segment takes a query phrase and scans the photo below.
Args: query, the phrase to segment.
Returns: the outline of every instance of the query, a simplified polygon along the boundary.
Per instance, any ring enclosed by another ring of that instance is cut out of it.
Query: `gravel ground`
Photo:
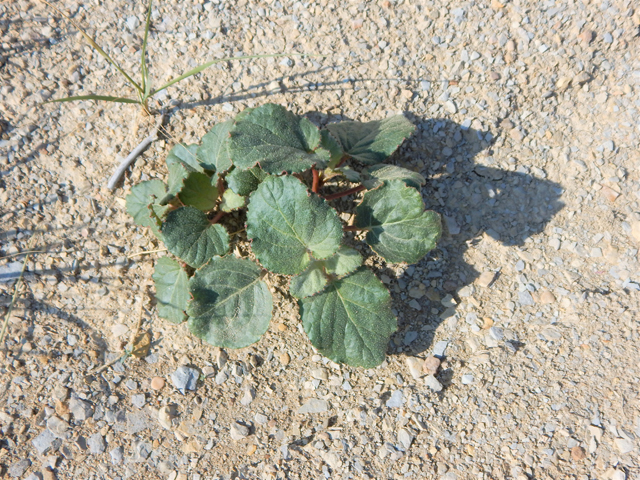
[[[16,0],[0,4],[0,136],[0,303],[6,312],[29,242],[36,236],[21,295],[12,314],[0,370],[0,474],[3,478],[86,479],[149,478],[189,479],[274,478],[611,479],[640,478],[639,338],[640,240],[640,10],[631,0],[522,2],[364,1],[264,1],[156,2],[149,44],[152,76],[157,84],[211,58],[254,53],[301,52],[327,55],[220,64],[169,89],[153,102],[168,111],[167,134],[140,158],[120,189],[111,194],[105,183],[115,167],[149,132],[156,120],[140,116],[136,106],[86,102],[42,105],[42,100],[89,93],[132,95],[119,76],[58,13],[37,2]],[[438,248],[416,266],[387,265],[373,258],[378,276],[391,288],[400,328],[390,344],[388,360],[376,370],[364,370],[335,365],[315,353],[300,328],[297,311],[282,279],[272,279],[277,313],[265,338],[247,349],[225,352],[210,347],[156,316],[151,276],[158,253],[131,255],[160,248],[150,233],[134,226],[124,210],[124,196],[140,179],[165,178],[164,156],[175,142],[195,142],[212,126],[243,108],[277,102],[322,124],[341,119],[373,120],[403,111],[419,128],[394,159],[429,178],[422,194],[427,205],[444,215],[447,232]],[[57,4],[83,26],[129,71],[137,71],[145,9],[143,3],[65,0]],[[144,357],[119,360],[139,321],[152,342]]]

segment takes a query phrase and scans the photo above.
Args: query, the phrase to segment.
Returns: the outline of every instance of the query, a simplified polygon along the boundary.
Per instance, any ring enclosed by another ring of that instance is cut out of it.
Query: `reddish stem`
[[[343,156],[338,163],[334,168],[335,169],[336,169],[343,165],[346,161],[348,157],[348,155],[343,155]]]
[[[343,229],[343,231],[360,231],[365,229],[356,226],[352,225],[353,226],[345,226]]]
[[[345,191],[339,192],[332,194],[324,196],[324,199],[328,201],[343,197],[349,195],[354,194],[366,189],[365,185],[360,185],[360,186],[349,189]]]
[[[224,194],[225,188],[224,181],[222,177],[218,177],[217,185],[219,196],[219,198],[222,198],[223,192]]]
[[[317,169],[313,167],[311,170],[313,175],[312,190],[313,193],[318,193],[320,186],[320,177],[319,173]]]
[[[216,214],[210,221],[211,224],[215,224],[219,222],[219,220],[228,212],[226,212],[219,210]]]

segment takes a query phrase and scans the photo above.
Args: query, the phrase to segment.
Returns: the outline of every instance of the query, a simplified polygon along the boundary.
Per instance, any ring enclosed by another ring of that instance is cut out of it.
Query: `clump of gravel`
[[[90,48],[69,24],[41,3],[22,0],[0,4],[2,43],[0,62],[0,303],[7,309],[31,238],[36,235],[35,250],[26,264],[25,286],[12,313],[0,367],[0,475],[12,478],[304,478],[605,478],[618,480],[639,477],[640,415],[637,398],[640,211],[640,108],[639,11],[631,0],[598,3],[546,2],[531,6],[522,1],[463,3],[394,1],[366,2],[156,2],[149,44],[151,74],[155,86],[209,59],[254,53],[299,52],[324,55],[220,64],[159,94],[153,105],[168,110],[167,132],[137,162],[121,188],[111,194],[105,182],[117,165],[153,128],[155,118],[143,117],[133,105],[94,103],[41,104],[45,100],[71,95],[134,95],[121,76]],[[368,261],[391,290],[400,328],[391,341],[387,362],[375,370],[339,366],[318,355],[305,338],[285,283],[272,282],[277,314],[261,342],[236,352],[214,349],[156,316],[151,276],[158,253],[136,254],[162,248],[149,233],[135,226],[124,210],[124,197],[137,181],[165,177],[164,156],[175,142],[196,142],[210,127],[248,107],[277,102],[322,124],[342,119],[373,120],[403,111],[418,127],[393,161],[421,172],[430,180],[422,191],[426,206],[443,214],[447,231],[438,248],[416,266],[388,265],[373,257]],[[65,1],[56,4],[87,29],[127,71],[137,72],[146,6],[108,0],[102,3]],[[122,357],[137,323],[153,340],[142,359]]]

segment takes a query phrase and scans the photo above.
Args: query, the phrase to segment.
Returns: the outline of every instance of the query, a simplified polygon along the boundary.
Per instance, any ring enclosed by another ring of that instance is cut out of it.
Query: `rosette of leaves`
[[[236,118],[217,125],[204,136],[200,145],[177,145],[166,157],[168,176],[165,183],[158,178],[136,184],[127,198],[127,209],[137,225],[149,227],[173,256],[158,259],[154,275],[159,315],[175,323],[186,321],[191,332],[214,346],[240,348],[254,343],[267,331],[273,312],[272,293],[263,279],[267,271],[289,277],[290,294],[297,299],[303,328],[316,349],[333,361],[369,368],[377,366],[384,360],[389,340],[398,325],[391,309],[391,296],[381,281],[364,265],[361,252],[349,245],[353,240],[347,232],[362,231],[370,248],[389,263],[416,263],[434,248],[442,230],[438,213],[426,211],[419,190],[426,179],[411,170],[385,163],[415,128],[401,115],[379,121],[332,123],[322,130],[307,119],[276,105],[269,104],[243,111]],[[225,214],[239,210],[246,216],[246,235],[257,262],[230,254],[230,236],[225,225]],[[344,225],[336,208],[336,199],[359,196],[355,218],[351,225]]]

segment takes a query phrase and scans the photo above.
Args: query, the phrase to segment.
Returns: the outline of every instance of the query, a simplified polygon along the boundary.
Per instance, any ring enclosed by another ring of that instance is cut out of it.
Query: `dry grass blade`
[[[146,20],[145,31],[141,52],[141,66],[142,82],[142,86],[144,93],[144,99],[148,98],[151,88],[149,80],[149,74],[146,61],[146,52],[150,22],[152,4],[152,0],[150,0],[149,3]]]
[[[40,0],[66,19],[82,34],[89,44],[120,72],[130,83],[132,85],[142,94],[144,93],[144,89],[127,74],[95,41],[92,37],[85,32],[76,22],[55,6],[46,0]]]
[[[106,101],[120,103],[139,104],[139,100],[130,99],[126,98],[109,96],[93,95],[84,95],[82,96],[65,97],[65,98],[49,100],[42,103],[60,103],[76,101],[87,100],[102,101]]]

